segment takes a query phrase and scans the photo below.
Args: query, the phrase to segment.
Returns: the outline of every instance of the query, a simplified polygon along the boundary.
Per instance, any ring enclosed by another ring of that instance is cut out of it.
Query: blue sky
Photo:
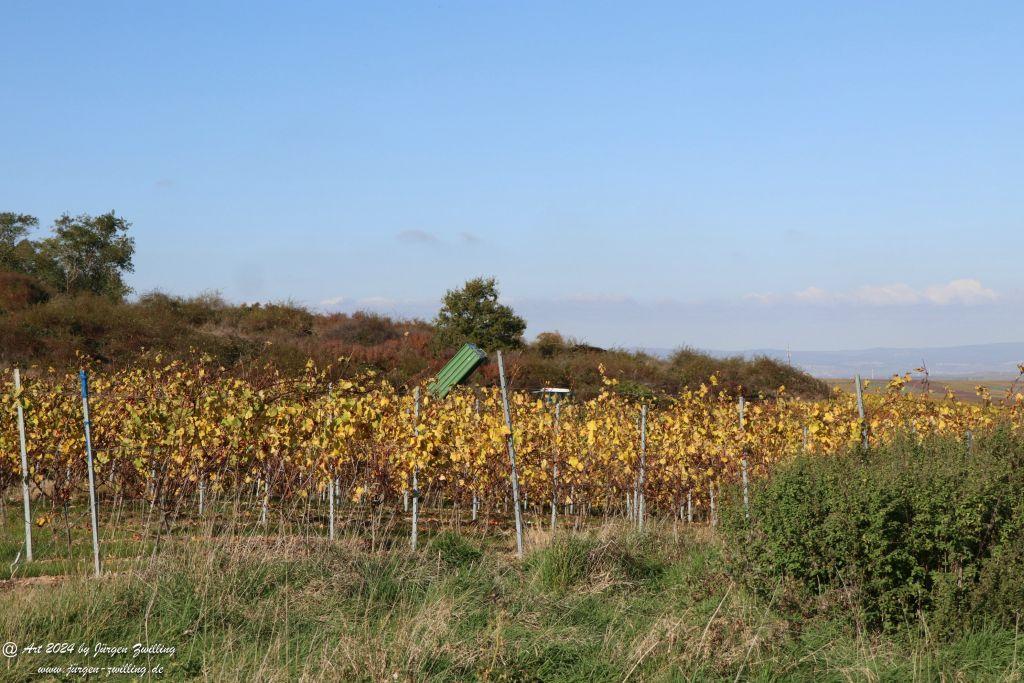
[[[7,96],[0,118],[5,159],[0,168],[0,209],[33,213],[45,224],[61,213],[116,211],[133,221],[137,247],[135,289],[190,294],[213,289],[236,301],[290,299],[327,310],[369,309],[431,317],[444,290],[480,273],[498,277],[505,297],[529,318],[531,334],[551,328],[601,344],[668,347],[836,349],[882,345],[939,345],[1024,339],[1020,266],[1024,234],[1024,3],[818,3],[427,3],[5,2],[0,73]]]

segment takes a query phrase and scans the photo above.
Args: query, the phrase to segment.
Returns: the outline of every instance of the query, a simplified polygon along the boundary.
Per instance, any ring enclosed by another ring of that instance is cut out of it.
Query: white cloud
[[[402,303],[407,303],[392,298],[379,296],[374,296],[370,297],[362,298],[356,302],[358,306],[361,306],[373,308],[381,308],[397,306]]]
[[[924,295],[927,300],[938,305],[944,305],[956,303],[968,305],[983,303],[998,299],[998,295],[994,290],[984,287],[977,279],[956,279],[944,285],[932,286],[924,289]]]
[[[855,290],[849,297],[854,303],[872,306],[908,305],[920,302],[921,295],[908,285],[901,283],[895,283],[886,285],[870,286],[863,286]]]
[[[794,298],[799,301],[809,303],[830,303],[834,301],[834,295],[820,288],[811,286],[794,294]]]
[[[430,299],[397,298],[384,296],[355,297],[349,296],[337,296],[320,300],[316,307],[325,312],[350,314],[359,311],[368,311],[375,312],[401,319],[412,318],[428,318],[433,316],[439,305],[437,301]]]
[[[372,310],[384,310],[406,305],[418,303],[412,300],[404,300],[381,296],[375,296],[356,298],[345,296],[336,296],[319,301],[318,306],[339,311],[350,311],[367,309]]]
[[[845,292],[829,291],[814,285],[788,295],[780,295],[772,293],[754,293],[746,295],[743,299],[766,305],[792,302],[817,305],[852,305],[870,307],[907,306],[919,304],[928,304],[937,306],[958,305],[976,305],[995,301],[1000,295],[992,289],[983,286],[977,279],[961,278],[942,284],[916,289],[905,283],[893,283],[881,285],[867,285]]]
[[[744,295],[743,300],[766,305],[778,303],[783,300],[783,296],[769,292],[767,293],[751,293]]]

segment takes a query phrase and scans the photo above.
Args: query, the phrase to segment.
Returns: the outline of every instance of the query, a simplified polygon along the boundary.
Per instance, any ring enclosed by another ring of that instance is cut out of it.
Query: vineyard
[[[422,391],[397,389],[369,375],[351,381],[328,381],[328,370],[309,365],[300,377],[288,377],[269,371],[243,378],[207,363],[174,361],[154,367],[91,375],[87,405],[95,491],[100,506],[145,503],[167,520],[197,515],[226,500],[266,525],[268,517],[318,509],[324,535],[333,538],[340,507],[405,515],[412,508],[414,545],[419,504],[463,510],[475,521],[482,515],[506,514],[516,498],[522,510],[548,514],[553,527],[559,515],[624,515],[640,524],[650,515],[715,522],[715,496],[723,485],[760,477],[800,452],[825,456],[861,443],[884,444],[900,434],[955,436],[969,447],[972,436],[1000,424],[1016,431],[1024,427],[1024,395],[1011,391],[997,400],[979,386],[980,403],[962,403],[951,395],[906,391],[907,377],[894,377],[882,393],[864,396],[838,391],[822,402],[788,398],[782,386],[776,399],[746,401],[719,390],[714,376],[697,390],[640,402],[617,393],[617,379],[605,376],[603,393],[587,402],[560,401],[525,391],[508,391],[506,416],[502,392],[494,388],[462,388],[440,401]],[[8,375],[3,398],[7,420],[0,437],[0,488],[7,490],[23,481],[16,408],[23,410],[25,483],[38,527],[90,491],[86,437],[78,377],[49,370],[28,377],[19,391]]]

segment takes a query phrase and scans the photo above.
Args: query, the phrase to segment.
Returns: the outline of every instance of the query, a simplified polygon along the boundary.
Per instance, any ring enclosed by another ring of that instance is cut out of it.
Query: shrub
[[[568,344],[562,335],[557,332],[541,332],[530,346],[534,350],[536,350],[543,358],[549,358],[557,354],[565,352],[568,348]]]
[[[50,298],[50,293],[39,281],[27,275],[13,272],[0,270],[0,313],[7,313],[24,309],[44,302]]]
[[[403,335],[403,330],[396,322],[385,316],[371,312],[357,311],[351,315],[341,314],[334,314],[327,317],[321,325],[325,338],[349,344],[356,344],[362,346],[374,346],[399,338]]]
[[[788,393],[811,397],[823,397],[829,395],[829,387],[826,383],[792,366],[765,356],[759,356],[749,360],[739,356],[717,358],[693,349],[683,348],[673,353],[668,362],[676,380],[681,386],[696,388],[714,373],[719,380],[719,390],[735,393],[740,390],[750,399],[759,395],[775,396],[780,386],[785,386]]]
[[[1005,621],[1019,609],[1024,592],[1024,573],[1019,570],[1022,511],[1024,446],[1020,438],[1002,430],[977,441],[974,453],[968,454],[961,440],[932,438],[921,443],[909,434],[892,444],[865,452],[857,450],[828,457],[802,457],[779,469],[770,479],[753,485],[749,526],[734,495],[726,504],[723,524],[737,550],[733,561],[742,564],[756,589],[770,591],[782,578],[794,581],[808,595],[840,590],[850,592],[870,625],[886,627],[916,619],[918,612],[931,613],[943,629],[963,619],[995,615]]]

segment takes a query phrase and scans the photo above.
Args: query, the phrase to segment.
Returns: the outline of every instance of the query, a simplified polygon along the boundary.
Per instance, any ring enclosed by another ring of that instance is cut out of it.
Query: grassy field
[[[3,583],[0,605],[0,640],[24,645],[69,642],[86,646],[148,644],[175,648],[174,653],[77,655],[22,654],[0,661],[0,679],[9,681],[74,678],[38,673],[39,667],[77,665],[163,667],[163,674],[135,674],[143,679],[441,681],[487,680],[606,681],[639,680],[1020,680],[1022,639],[1012,630],[984,630],[950,641],[933,638],[925,624],[882,635],[861,630],[846,604],[826,600],[810,608],[790,600],[782,585],[772,594],[753,595],[727,568],[728,547],[717,533],[702,525],[660,522],[641,535],[619,520],[595,521],[588,530],[551,533],[532,526],[524,560],[514,557],[510,537],[464,523],[456,533],[427,525],[420,551],[408,551],[401,523],[391,526],[376,544],[363,527],[332,542],[288,527],[268,532],[229,530],[213,519],[157,542],[122,522],[123,534],[106,540],[107,574],[101,579],[88,578],[89,554],[84,514],[76,515],[70,557],[62,523],[37,534],[37,557],[50,557],[35,570]],[[1,551],[6,559],[20,544],[20,525],[9,507]]]

